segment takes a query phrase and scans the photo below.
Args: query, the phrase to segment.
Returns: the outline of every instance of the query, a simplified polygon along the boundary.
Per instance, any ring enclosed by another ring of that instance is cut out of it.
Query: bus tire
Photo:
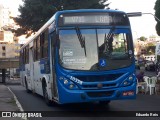
[[[107,101],[99,101],[99,104],[102,105],[107,105],[112,101],[109,100]]]
[[[25,84],[26,92],[28,93],[32,92],[28,89],[28,84],[26,80],[26,77],[25,80]]]
[[[44,82],[42,83],[43,91],[43,95],[45,102],[48,106],[51,106],[51,100],[49,100],[48,95],[46,82]]]

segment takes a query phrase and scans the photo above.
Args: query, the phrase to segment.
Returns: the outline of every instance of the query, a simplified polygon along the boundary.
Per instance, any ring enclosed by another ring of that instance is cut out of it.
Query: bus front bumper
[[[134,83],[130,86],[125,87],[121,87],[106,89],[84,90],[73,90],[67,89],[63,86],[61,85],[63,84],[58,84],[60,85],[58,89],[59,97],[59,102],[60,104],[71,103],[89,102],[102,101],[117,100],[134,99],[136,98],[136,83]]]

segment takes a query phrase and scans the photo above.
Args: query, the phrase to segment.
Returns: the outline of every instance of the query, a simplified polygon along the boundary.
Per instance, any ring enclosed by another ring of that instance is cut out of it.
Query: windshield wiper
[[[84,47],[85,57],[86,55],[86,50],[85,41],[85,37],[83,37],[79,28],[79,27],[74,28],[76,29],[76,31],[80,44],[83,49]]]
[[[107,51],[110,53],[112,52],[112,48],[113,36],[113,32],[115,28],[116,27],[112,27],[109,32],[107,36],[106,37],[106,32],[104,38],[104,43],[106,44],[106,48],[104,48],[108,50]],[[105,51],[106,51],[106,50],[105,50]]]

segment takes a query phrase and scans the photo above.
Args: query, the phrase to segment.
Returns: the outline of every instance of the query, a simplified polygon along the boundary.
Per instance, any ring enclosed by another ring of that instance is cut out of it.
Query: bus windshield
[[[60,47],[59,50],[59,62],[61,66],[67,69],[82,70],[89,70],[93,71],[106,70],[110,70],[122,68],[129,66],[132,63],[133,59],[132,60],[133,55],[133,51],[130,33],[129,29],[118,29],[112,28],[108,29],[88,29],[75,28],[71,29],[63,29],[59,30]]]

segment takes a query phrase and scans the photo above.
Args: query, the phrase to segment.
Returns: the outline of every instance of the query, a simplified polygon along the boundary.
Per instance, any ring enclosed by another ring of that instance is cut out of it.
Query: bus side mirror
[[[142,13],[140,12],[130,12],[132,13],[127,13],[127,16],[130,17],[135,17],[142,16]]]

